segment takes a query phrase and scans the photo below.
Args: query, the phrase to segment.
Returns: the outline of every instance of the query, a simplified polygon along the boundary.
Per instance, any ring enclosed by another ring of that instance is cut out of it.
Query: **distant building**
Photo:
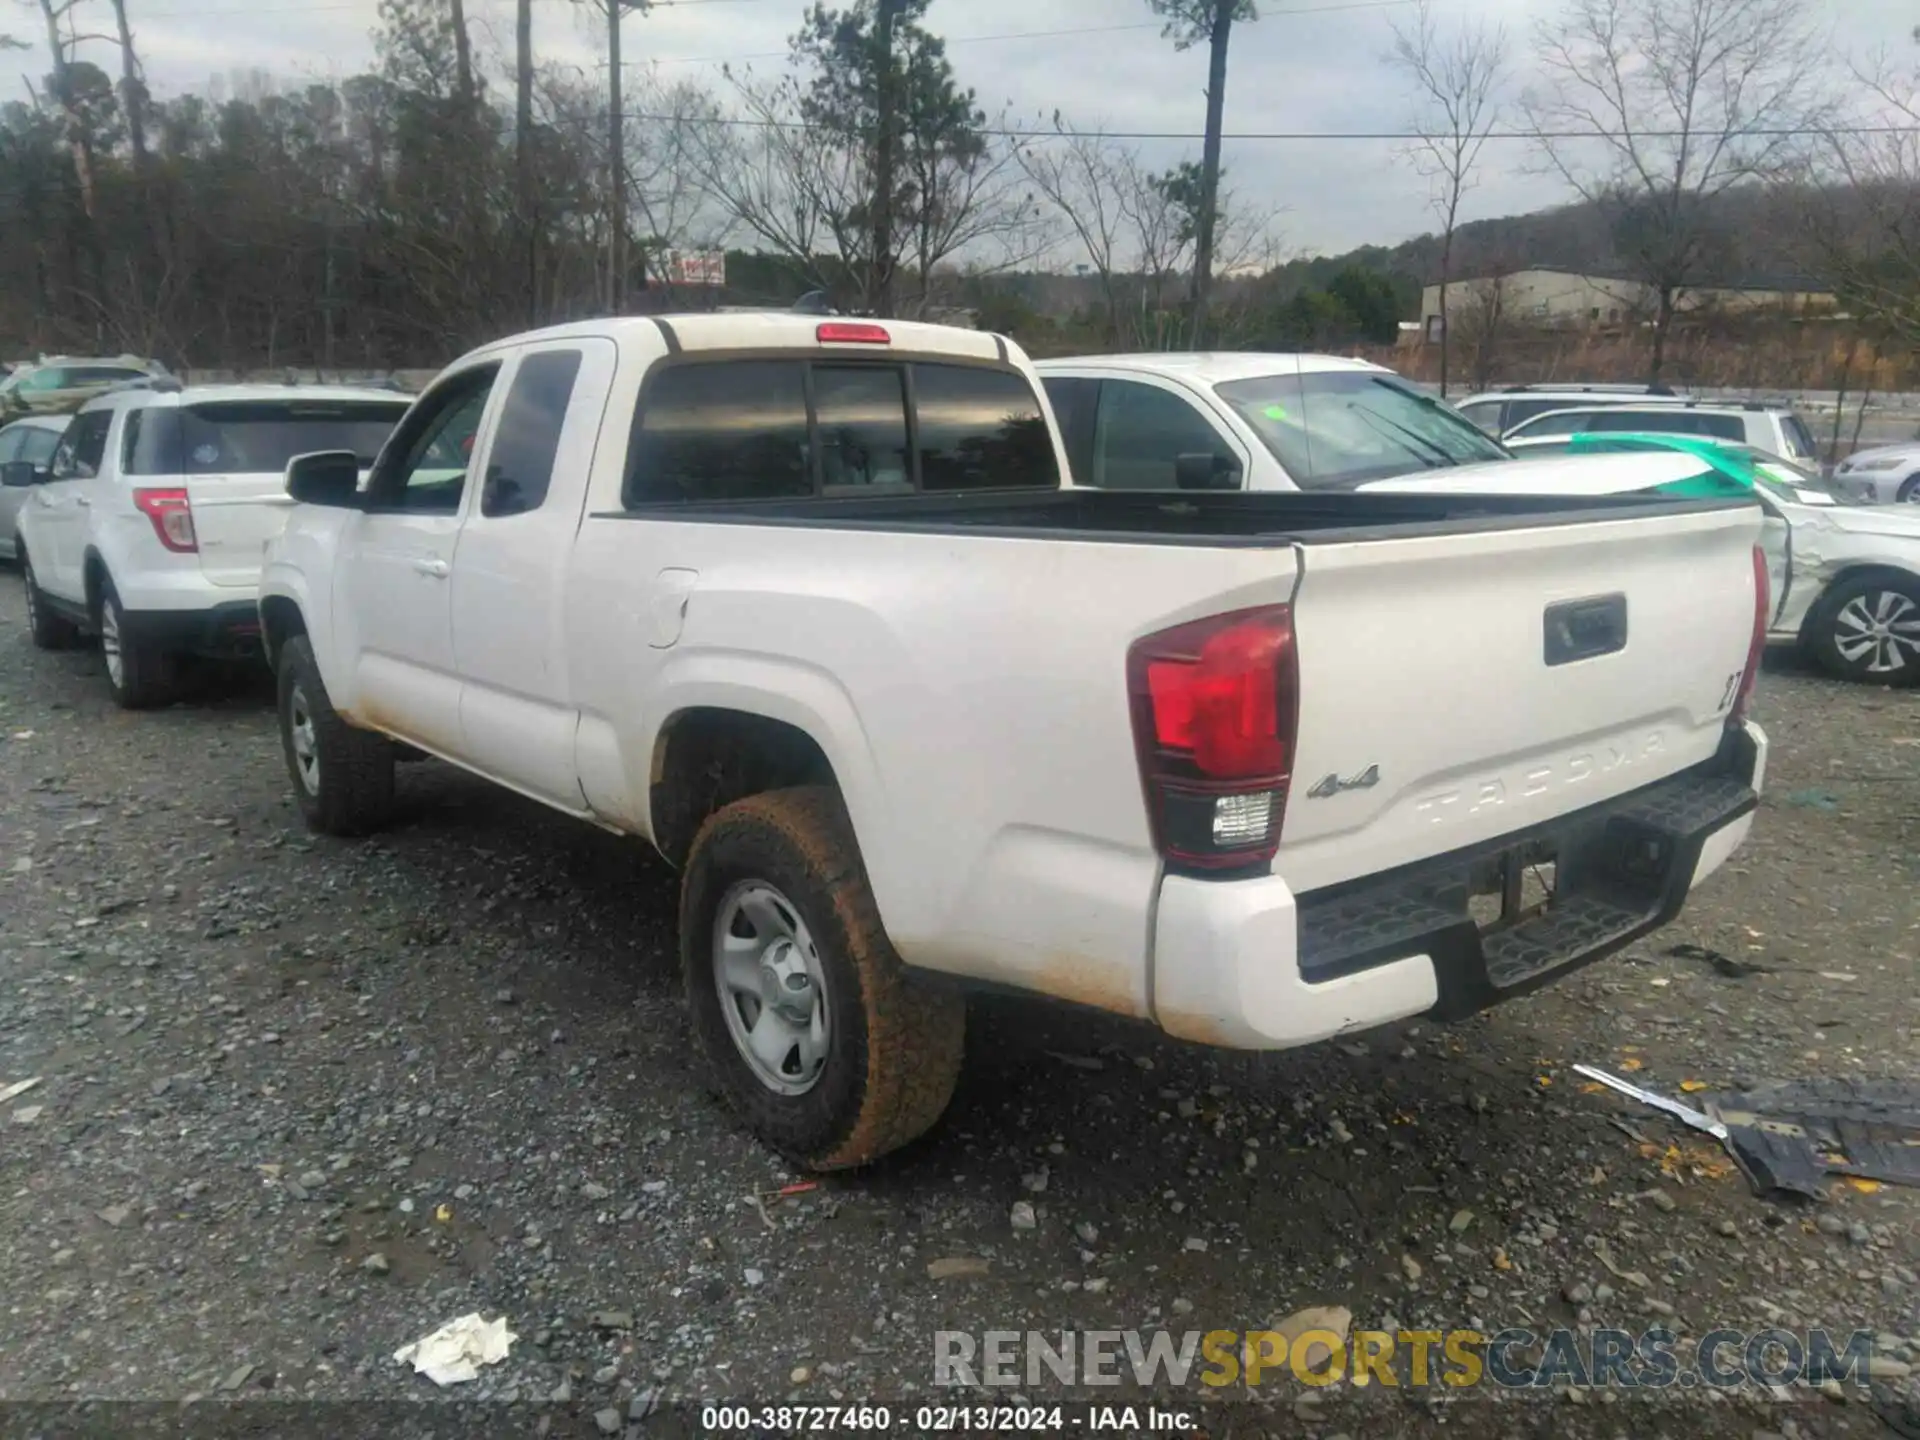
[[[1448,309],[1458,329],[1464,311],[1485,315],[1497,309],[1504,323],[1515,327],[1572,328],[1620,326],[1652,318],[1657,308],[1657,291],[1628,277],[1549,269],[1525,269],[1498,276],[1469,277],[1449,282]],[[1806,281],[1791,279],[1752,279],[1741,283],[1698,287],[1684,291],[1676,302],[1679,312],[1769,312],[1797,316],[1834,312],[1837,298]],[[1422,293],[1422,331],[1437,338],[1437,318],[1440,313],[1439,286],[1430,284]]]

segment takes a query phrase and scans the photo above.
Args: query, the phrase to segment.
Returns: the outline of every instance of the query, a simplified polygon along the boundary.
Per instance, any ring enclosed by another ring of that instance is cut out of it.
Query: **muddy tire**
[[[111,694],[116,705],[125,710],[155,709],[172,703],[179,695],[179,658],[135,638],[127,632],[123,608],[110,579],[102,578],[96,610],[96,623]]]
[[[725,807],[707,820],[693,842],[682,883],[680,917],[682,963],[696,1036],[719,1086],[754,1135],[807,1169],[827,1171],[864,1165],[918,1138],[938,1120],[952,1096],[963,1053],[965,1002],[955,986],[903,967],[882,928],[844,803],[830,787],[804,787],[759,794]]]
[[[309,829],[332,836],[360,836],[383,827],[391,817],[394,797],[395,746],[383,736],[349,725],[332,707],[307,638],[298,635],[286,642],[281,653],[277,680],[279,723],[285,757],[296,800]]]
[[[30,557],[23,541],[16,540],[16,553],[23,581],[31,641],[37,649],[52,651],[70,649],[78,643],[80,636],[79,627],[51,608],[45,593],[38,585]]]

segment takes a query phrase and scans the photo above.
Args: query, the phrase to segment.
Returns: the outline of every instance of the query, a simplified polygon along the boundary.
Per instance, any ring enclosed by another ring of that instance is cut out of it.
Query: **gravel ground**
[[[1348,1306],[1360,1326],[1671,1325],[1686,1340],[1718,1325],[1877,1331],[1891,1406],[1920,1370],[1920,1191],[1840,1189],[1820,1208],[1764,1202],[1663,1119],[1583,1088],[1570,1063],[1630,1068],[1658,1089],[1811,1076],[1920,1078],[1920,909],[1914,902],[1920,744],[1915,697],[1844,687],[1777,665],[1759,692],[1775,760],[1754,839],[1668,932],[1549,990],[1457,1027],[1408,1026],[1294,1054],[1250,1057],[1183,1046],[1119,1021],[999,998],[976,1003],[969,1061],[952,1112],[929,1138],[880,1167],[791,1198],[757,1199],[798,1178],[733,1127],[694,1065],[675,976],[672,876],[647,853],[433,763],[402,768],[403,821],[382,839],[350,845],[307,836],[290,801],[264,678],[230,676],[190,703],[141,717],[111,709],[96,654],[32,651],[17,582],[0,579],[0,1081],[44,1079],[0,1109],[0,1400],[251,1398],[373,1400],[439,1396],[391,1352],[460,1313],[505,1314],[518,1336],[510,1357],[455,1394],[519,1401],[556,1435],[619,1430],[628,1413],[691,1399],[952,1401],[930,1387],[934,1330],[1258,1327],[1310,1305]],[[1207,1411],[1212,1434],[1877,1435],[1872,1397],[1501,1395],[1267,1386]],[[1662,952],[1684,940],[1771,967],[1741,980]]]

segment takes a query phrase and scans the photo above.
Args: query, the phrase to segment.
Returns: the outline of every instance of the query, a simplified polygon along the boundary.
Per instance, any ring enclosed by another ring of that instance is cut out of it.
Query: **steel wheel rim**
[[[733,884],[720,902],[712,933],[712,961],[716,989],[729,1036],[754,1077],[769,1090],[784,1096],[801,1096],[815,1087],[824,1071],[831,1039],[831,1021],[824,972],[815,943],[798,909],[778,889],[762,881],[750,880]]]
[[[124,661],[117,608],[111,598],[103,601],[101,608],[100,642],[110,680],[117,687],[124,685]]]
[[[1837,651],[1848,664],[1864,668],[1864,673],[1877,675],[1899,673],[1920,661],[1920,604],[1895,590],[1871,590],[1851,598],[1835,615],[1833,640]]]
[[[296,775],[303,789],[311,796],[318,796],[320,779],[320,761],[312,712],[302,686],[296,684],[290,694],[288,704],[288,730]]]

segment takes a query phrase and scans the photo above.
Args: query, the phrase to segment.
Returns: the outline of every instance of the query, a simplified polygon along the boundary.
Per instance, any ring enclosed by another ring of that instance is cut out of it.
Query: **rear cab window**
[[[122,444],[123,471],[137,475],[266,474],[281,472],[293,456],[320,451],[350,450],[368,467],[407,407],[402,401],[338,401],[317,397],[310,400],[249,400],[145,407],[131,411]]]
[[[1015,370],[940,361],[863,361],[835,358],[695,359],[666,364],[648,380],[635,417],[622,501],[630,506],[860,494],[1058,488],[1061,479],[1044,410],[1027,379]]]

